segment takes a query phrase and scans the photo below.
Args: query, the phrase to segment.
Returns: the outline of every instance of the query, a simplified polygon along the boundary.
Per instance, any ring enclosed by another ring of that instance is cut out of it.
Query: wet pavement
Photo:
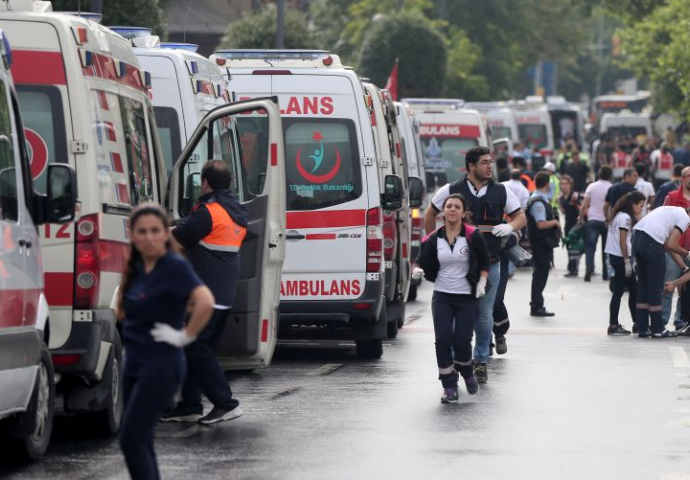
[[[562,267],[547,285],[546,306],[557,315],[546,319],[528,317],[531,270],[519,270],[509,285],[507,300],[513,326],[507,338],[509,350],[505,356],[494,356],[489,367],[489,383],[471,398],[462,390],[459,404],[440,405],[441,386],[437,380],[430,309],[431,285],[424,285],[416,302],[408,304],[406,325],[396,340],[387,341],[381,361],[359,361],[347,342],[325,342],[308,348],[296,342],[280,346],[271,368],[232,378],[232,388],[243,405],[244,417],[209,428],[186,424],[160,425],[156,446],[163,479],[346,479],[359,478],[434,479],[438,478],[567,479],[690,479],[690,339],[657,340],[606,336],[609,288],[598,276],[590,283],[562,277]],[[57,422],[53,442],[44,460],[23,468],[0,463],[1,479],[128,479],[116,440],[94,437],[85,426],[64,418]],[[627,313],[622,309],[621,323],[631,326]],[[558,262],[565,266],[565,255],[559,251]]]

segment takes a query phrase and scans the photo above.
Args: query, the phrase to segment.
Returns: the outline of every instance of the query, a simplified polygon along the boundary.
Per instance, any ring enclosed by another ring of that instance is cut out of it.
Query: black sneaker
[[[673,332],[666,329],[665,329],[661,332],[653,333],[651,338],[673,338],[677,337],[677,336],[676,332]]]
[[[202,412],[196,412],[188,408],[178,406],[173,409],[165,413],[160,417],[160,421],[165,422],[186,422],[195,423],[199,421],[202,417]]]
[[[488,368],[486,363],[478,363],[474,365],[474,376],[478,383],[487,383],[488,379]]]
[[[198,420],[198,423],[205,425],[209,425],[221,422],[235,419],[243,415],[243,411],[239,405],[233,409],[228,411],[217,407],[213,408],[210,413]]]
[[[633,323],[632,332],[634,334],[638,334],[638,328],[636,323]]]
[[[563,277],[568,278],[574,278],[578,277],[578,273],[576,272],[569,272],[563,275],[565,276]]]
[[[508,349],[505,336],[497,336],[495,337],[496,347],[496,353],[500,355],[506,354]]]
[[[640,330],[638,334],[639,338],[648,338],[652,337],[652,333],[650,329],[646,329],[648,330],[641,331]]]
[[[467,390],[470,395],[474,395],[478,392],[479,388],[478,382],[475,376],[465,377],[464,379]]]
[[[441,403],[447,404],[448,403],[454,403],[458,402],[459,396],[457,387],[447,387],[449,388],[444,388],[444,392],[441,398]]]
[[[590,282],[591,281],[592,273],[590,272],[586,272],[584,277],[584,281],[586,282]]]
[[[630,331],[626,330],[623,326],[619,324],[614,324],[616,325],[610,325],[608,328],[607,333],[608,335],[617,336],[630,335],[631,333]]]
[[[680,329],[681,330],[676,330],[677,335],[680,336],[690,336],[690,325],[686,325],[686,326]]]
[[[539,309],[531,311],[530,315],[536,317],[553,317],[555,314],[552,312],[548,311],[544,308]]]

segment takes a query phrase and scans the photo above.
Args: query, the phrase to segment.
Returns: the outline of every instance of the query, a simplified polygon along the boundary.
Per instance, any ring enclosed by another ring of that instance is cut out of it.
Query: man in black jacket
[[[550,176],[545,172],[539,172],[535,178],[536,189],[532,196],[528,205],[528,233],[533,256],[533,272],[531,292],[531,316],[546,317],[554,316],[554,313],[547,311],[544,306],[543,291],[547,283],[550,267],[553,261],[553,250],[558,244],[560,233],[560,223],[548,200],[549,184]]]
[[[174,410],[163,417],[163,421],[197,421],[203,424],[211,424],[236,418],[242,415],[242,410],[237,400],[232,397],[232,393],[219,362],[214,353],[215,346],[222,331],[228,311],[233,305],[240,273],[239,249],[246,234],[247,210],[231,192],[232,174],[229,166],[221,160],[211,160],[204,165],[201,172],[202,194],[189,215],[172,232],[174,241],[182,246],[196,272],[213,293],[215,300],[213,316],[196,341],[185,348],[188,371],[188,375],[182,391],[182,400]],[[210,413],[203,417],[202,392],[214,406]]]

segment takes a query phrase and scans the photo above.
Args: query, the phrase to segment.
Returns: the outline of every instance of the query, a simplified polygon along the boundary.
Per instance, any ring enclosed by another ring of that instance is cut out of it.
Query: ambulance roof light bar
[[[266,60],[292,59],[311,60],[321,59],[330,55],[329,51],[319,50],[273,50],[251,49],[229,49],[215,51],[215,55],[228,59],[233,60],[249,59]]]
[[[102,20],[103,15],[99,13],[88,12],[68,11],[60,11],[59,13],[75,16],[90,20],[96,23],[100,24]]]
[[[150,28],[142,27],[112,26],[108,28],[131,42],[134,47],[147,48],[156,47],[160,45],[160,40],[158,36],[152,35],[152,31]]]
[[[423,109],[427,107],[455,110],[461,109],[465,105],[465,101],[461,99],[437,99],[429,98],[431,99],[419,98],[406,98],[401,101],[416,109]]]
[[[178,42],[160,42],[160,48],[167,49],[178,50],[182,50],[196,53],[199,49],[199,45],[195,44]]]
[[[53,12],[52,4],[50,1],[32,0],[0,0],[0,11],[12,11],[16,12],[20,11],[38,13]]]

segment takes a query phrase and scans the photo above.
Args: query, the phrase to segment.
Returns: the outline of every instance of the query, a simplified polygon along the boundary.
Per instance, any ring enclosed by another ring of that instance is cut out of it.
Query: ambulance
[[[404,161],[401,135],[397,120],[397,111],[388,91],[379,89],[372,83],[364,82],[366,94],[372,99],[371,122],[377,155],[376,157],[379,168],[380,194],[384,193],[385,186],[382,179],[394,176],[400,178],[403,186],[403,194],[404,202],[398,210],[383,210],[384,253],[386,282],[385,293],[387,305],[388,338],[396,338],[399,329],[404,323],[405,304],[411,279],[411,236],[412,222],[410,206],[407,201],[411,178],[408,172],[408,164]],[[420,179],[416,178],[417,182],[421,183]]]
[[[510,105],[513,110],[517,119],[519,132],[521,142],[526,142],[527,146],[533,151],[532,162],[532,170],[536,172],[542,169],[543,165],[549,161],[554,157],[555,147],[554,138],[550,115],[547,106],[540,100],[538,101],[532,97],[528,97],[527,101],[521,101]]]
[[[12,61],[12,52],[4,32],[0,32],[0,51],[2,58],[0,65],[0,441],[6,442],[25,459],[36,459],[46,451],[51,438],[55,397],[55,377],[52,359],[48,350],[52,324],[44,290],[42,260],[37,225],[47,223],[64,224],[74,220],[76,200],[76,180],[74,171],[69,165],[57,164],[47,167],[46,176],[49,188],[43,196],[35,192],[32,177],[22,119],[19,113],[17,96],[9,71]],[[5,449],[2,454],[14,454]]]
[[[415,260],[419,254],[423,235],[423,213],[427,207],[426,196],[426,174],[424,164],[424,157],[419,134],[420,124],[415,115],[414,111],[401,102],[395,102],[396,113],[402,141],[403,160],[407,166],[409,176],[419,178],[422,183],[417,187],[423,190],[423,202],[419,207],[411,208],[411,231],[410,240],[411,262]],[[411,279],[407,297],[407,301],[415,301],[417,294],[417,289],[422,279]],[[410,190],[415,188],[414,181],[411,180]],[[414,191],[410,195],[414,198]]]
[[[168,173],[172,172],[173,165],[202,118],[210,111],[231,101],[231,94],[227,87],[227,82],[220,68],[206,58],[196,53],[197,45],[182,43],[160,42],[158,37],[152,35],[150,29],[135,27],[110,27],[116,32],[131,38],[136,56],[142,68],[151,75],[153,108],[159,138]]]
[[[299,50],[224,50],[211,55],[211,60],[228,71],[230,87],[240,99],[274,95],[278,97],[281,110],[286,151],[287,239],[286,255],[282,276],[280,318],[282,334],[293,337],[304,336],[314,331],[332,331],[354,336],[358,357],[363,358],[380,358],[383,352],[382,341],[387,335],[386,306],[384,294],[385,272],[383,225],[385,210],[397,211],[403,204],[403,186],[401,177],[393,175],[380,179],[372,126],[373,96],[366,93],[356,73],[344,67],[337,56],[323,51]],[[248,116],[240,119],[239,126],[244,148],[244,164],[247,171],[255,170],[252,146],[254,139],[263,137],[265,128],[260,118]]]
[[[489,130],[488,126],[483,116],[477,110],[465,109],[461,100],[451,99],[402,99],[414,109],[421,123],[420,135],[425,157],[425,169],[434,175],[434,188],[438,188],[465,175],[466,171],[465,154],[469,149],[475,146],[483,146],[491,149]],[[427,182],[427,189],[431,187]]]
[[[551,118],[552,128],[556,142],[556,147],[561,148],[565,143],[566,138],[569,136],[576,142],[581,151],[586,147],[585,132],[586,115],[584,109],[579,105],[575,103],[569,102],[562,96],[549,96],[547,99],[547,105]]]
[[[465,108],[474,109],[484,114],[490,127],[492,140],[496,140],[508,138],[514,144],[520,141],[519,130],[517,120],[513,111],[506,106],[504,102],[469,102],[465,104]]]

